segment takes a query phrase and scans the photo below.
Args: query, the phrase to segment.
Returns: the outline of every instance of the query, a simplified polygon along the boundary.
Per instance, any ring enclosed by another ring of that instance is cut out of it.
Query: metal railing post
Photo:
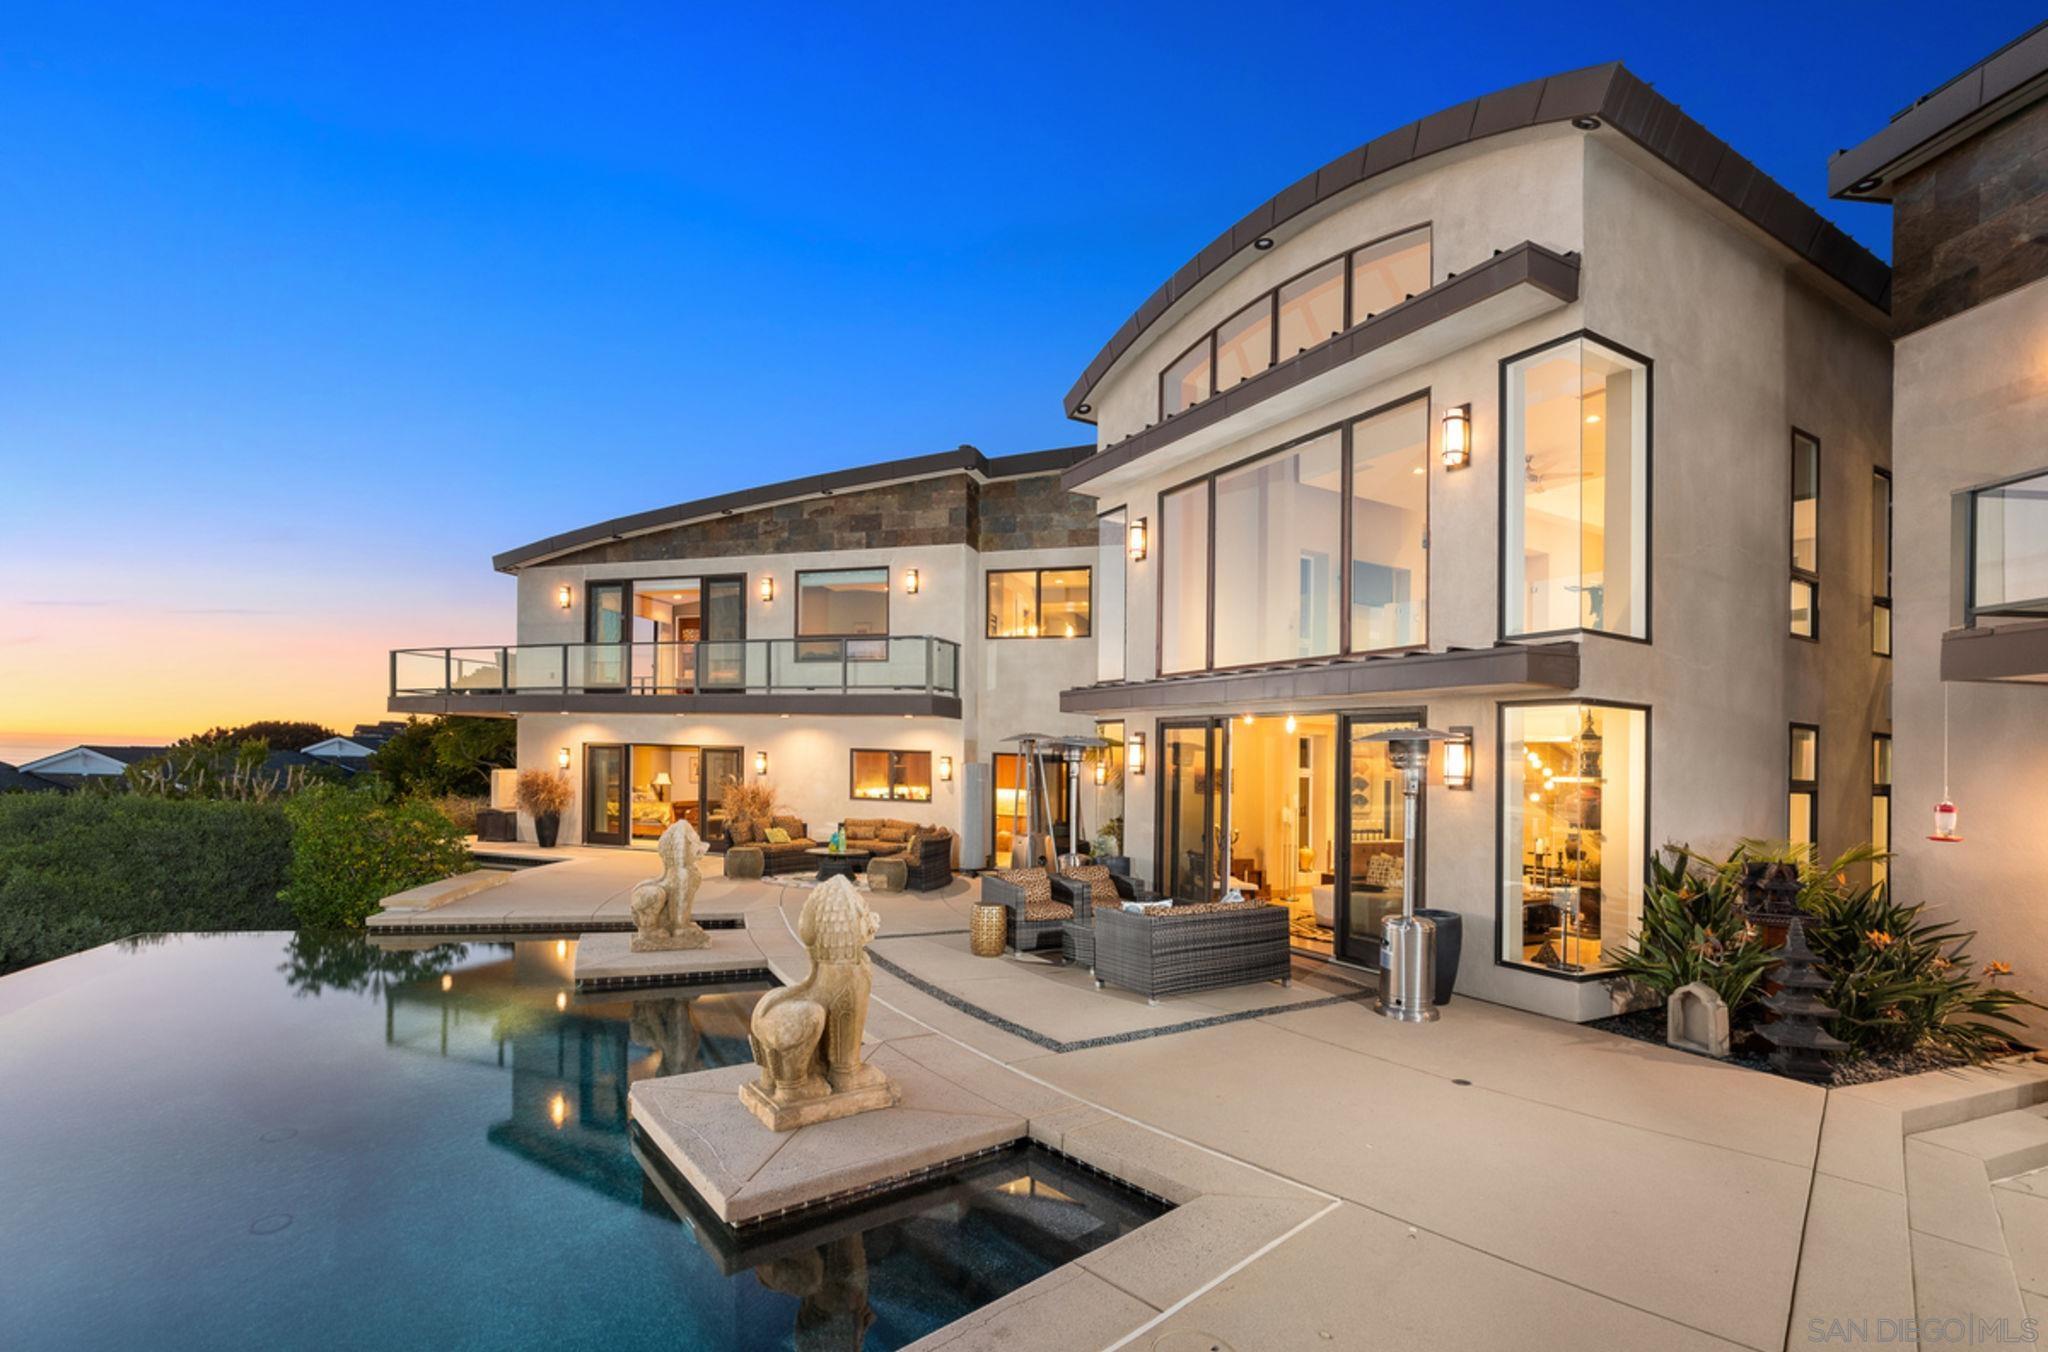
[[[452,649],[444,647],[444,683],[441,691],[444,696],[452,695],[454,689],[452,675]]]
[[[390,693],[392,697],[396,697],[398,689],[397,682],[397,671],[399,650],[392,650],[389,655],[390,677]]]
[[[561,660],[560,664],[561,680],[561,692],[566,695],[570,689],[569,664],[569,643],[561,643]]]
[[[843,638],[839,640],[841,647],[842,683],[842,694],[847,694],[851,691],[850,678],[850,641]]]
[[[500,647],[500,681],[499,690],[501,695],[508,693],[510,688],[509,647]]]
[[[925,656],[926,674],[925,689],[927,696],[931,696],[935,689],[936,642],[933,636],[925,637]]]

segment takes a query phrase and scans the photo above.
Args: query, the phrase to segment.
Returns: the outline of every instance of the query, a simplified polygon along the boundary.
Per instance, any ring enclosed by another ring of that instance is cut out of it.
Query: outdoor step
[[[1834,1090],[1832,1094],[1883,1105],[1899,1114],[1903,1134],[1920,1133],[2048,1101],[2048,1066],[2028,1058],[2014,1058],[1983,1065],[1928,1073]]]
[[[1970,1156],[1982,1162],[1987,1183],[2048,1166],[2048,1104],[2035,1104],[1912,1135],[1911,1140]]]

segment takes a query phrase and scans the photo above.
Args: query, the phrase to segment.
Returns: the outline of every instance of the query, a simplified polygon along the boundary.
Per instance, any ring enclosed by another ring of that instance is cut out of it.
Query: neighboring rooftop
[[[1095,451],[1093,445],[1067,447],[991,458],[969,444],[954,450],[818,474],[681,503],[613,519],[546,538],[497,555],[492,566],[508,573],[588,546],[720,516],[861,489],[961,473],[986,481],[1061,472]]]
[[[1829,162],[1829,191],[1832,198],[1890,202],[1898,178],[2048,93],[2048,22],[2043,22],[1900,111],[1885,128],[1853,148],[1838,151]]]
[[[1090,421],[1094,391],[1116,362],[1176,304],[1261,240],[1284,232],[1290,222],[1331,198],[1381,174],[1487,137],[1528,127],[1566,122],[1591,130],[1610,125],[1866,303],[1882,311],[1890,306],[1890,267],[1617,62],[1560,74],[1484,95],[1401,127],[1341,156],[1280,192],[1211,242],[1163,283],[1111,337],[1068,392],[1064,405],[1070,417]]]
[[[0,793],[17,792],[41,792],[62,790],[65,786],[56,781],[21,769],[0,761]]]

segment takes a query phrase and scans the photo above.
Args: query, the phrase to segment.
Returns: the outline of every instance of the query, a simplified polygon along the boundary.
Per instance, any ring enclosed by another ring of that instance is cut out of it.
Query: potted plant
[[[565,778],[540,768],[520,771],[517,781],[516,796],[519,807],[534,818],[537,843],[544,848],[553,848],[557,841],[561,813],[569,805],[571,790]]]

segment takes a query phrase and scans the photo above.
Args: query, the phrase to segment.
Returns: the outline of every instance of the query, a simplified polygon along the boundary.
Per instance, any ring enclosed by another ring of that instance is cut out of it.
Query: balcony
[[[2048,472],[2037,472],[1960,491],[1953,496],[1952,521],[1954,595],[1951,619],[1959,625],[1944,634],[1940,669],[1944,680],[2048,683]]]
[[[958,643],[934,635],[685,642],[557,643],[394,650],[390,655],[389,710],[399,713],[496,715],[526,712],[625,713],[786,713],[960,716]]]

